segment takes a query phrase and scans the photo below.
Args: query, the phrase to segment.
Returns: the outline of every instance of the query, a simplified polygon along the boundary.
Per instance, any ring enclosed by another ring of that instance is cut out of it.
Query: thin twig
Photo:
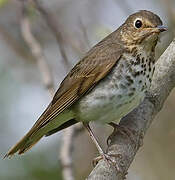
[[[62,175],[63,173],[64,180],[74,180],[73,169],[72,171],[73,166],[72,161],[73,145],[72,141],[74,136],[74,127],[70,127],[66,129],[65,128],[63,135],[63,140],[62,138],[63,143],[60,153],[60,157],[62,169]]]
[[[71,65],[70,64],[68,60],[68,58],[65,52],[64,43],[64,37],[63,39],[62,34],[57,25],[57,23],[53,15],[47,10],[42,6],[40,2],[37,1],[39,0],[35,0],[33,1],[37,9],[41,14],[45,20],[48,26],[52,31],[55,36],[58,43],[59,49],[60,52],[63,60],[63,63],[66,69],[67,68]]]
[[[31,31],[30,21],[29,20],[27,15],[27,11],[26,2],[22,1],[22,15],[20,24],[21,26],[21,32],[23,37],[25,41],[29,47],[35,59],[38,66],[38,68],[41,74],[43,83],[46,89],[48,89],[49,92],[52,97],[53,97],[54,93],[54,84],[52,76],[47,63],[43,52],[41,47],[39,43],[33,35]]]

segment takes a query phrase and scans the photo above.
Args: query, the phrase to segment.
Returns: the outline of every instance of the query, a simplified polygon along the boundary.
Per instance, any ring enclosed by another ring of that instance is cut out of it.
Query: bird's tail
[[[26,135],[15,145],[10,149],[4,157],[4,158],[9,157],[13,155],[18,152],[18,154],[22,154],[29,150],[31,148],[45,135],[50,131],[51,131],[56,128],[60,126],[69,120],[72,119],[72,113],[68,113],[70,112],[66,113],[61,113],[58,117],[54,119],[49,121],[48,123],[43,126],[38,125],[40,124],[35,123],[34,125]]]
[[[44,135],[43,133],[40,133],[40,135],[37,134],[39,133],[33,134],[32,137],[30,132],[32,131],[29,131],[23,138],[10,149],[4,157],[4,158],[9,157],[10,157],[16,153],[17,152],[19,153],[17,154],[22,154],[27,151],[35,145]],[[39,131],[40,131],[39,129],[38,133]]]

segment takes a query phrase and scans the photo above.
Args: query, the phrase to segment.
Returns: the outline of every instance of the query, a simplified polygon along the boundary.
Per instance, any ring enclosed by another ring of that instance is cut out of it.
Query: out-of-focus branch
[[[42,6],[41,2],[38,2],[38,0],[33,0],[33,2],[35,5],[37,9],[41,14],[46,22],[48,26],[52,31],[56,38],[59,48],[59,50],[61,54],[63,61],[63,63],[67,69],[70,65],[70,64],[68,60],[67,56],[65,52],[64,45],[64,40],[62,36],[62,34],[57,25],[57,23],[53,15],[47,10]]]
[[[0,26],[0,34],[5,41],[8,45],[14,52],[25,60],[29,60],[33,62],[34,60],[33,56],[25,50],[25,48],[19,43],[18,42],[3,26]]]
[[[21,25],[21,32],[23,37],[25,41],[29,47],[35,59],[38,66],[38,68],[41,74],[43,83],[46,88],[49,92],[52,97],[54,94],[54,84],[52,76],[45,57],[41,47],[39,43],[33,35],[31,31],[30,22],[27,15],[27,5],[25,1],[22,1],[22,13],[20,25]]]
[[[154,118],[161,109],[170,92],[175,86],[175,38],[170,45],[160,58],[156,64],[156,68],[153,79],[151,88],[148,94],[144,100],[140,105],[140,106],[133,111],[120,121],[120,125],[130,129],[135,132],[132,137],[133,141],[130,140],[130,138],[127,138],[118,132],[115,133],[111,139],[111,142],[106,153],[111,154],[121,154],[116,158],[114,158],[115,164],[116,162],[122,171],[118,173],[114,167],[109,167],[102,159],[89,175],[88,180],[124,180],[126,173],[132,162],[141,144],[142,146],[143,137],[151,124]]]
[[[60,156],[62,168],[63,171],[62,172],[64,180],[74,180],[73,169],[72,171],[73,166],[72,161],[72,157],[73,149],[72,151],[73,145],[72,141],[73,139],[74,134],[75,130],[74,132],[74,127],[70,127],[66,129],[65,128],[63,135],[63,140],[62,138],[63,144],[60,152]]]

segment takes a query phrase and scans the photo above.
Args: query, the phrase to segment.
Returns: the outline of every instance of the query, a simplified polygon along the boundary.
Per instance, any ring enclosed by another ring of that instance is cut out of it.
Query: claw
[[[122,172],[120,168],[116,162],[116,161],[112,159],[114,158],[121,158],[121,154],[106,154],[104,153],[99,156],[93,159],[93,166],[95,167],[98,163],[99,161],[103,159],[110,167],[111,165],[116,168],[116,169],[119,173],[123,173]]]
[[[121,155],[117,154],[111,154],[109,155],[104,153],[96,138],[91,129],[88,123],[83,123],[83,124],[88,131],[88,132],[90,136],[97,148],[100,154],[100,156],[93,160],[93,165],[95,165],[102,159],[104,159],[110,167],[110,165],[112,165],[116,168],[118,172],[121,172],[119,167],[118,166],[112,158],[113,157],[120,157],[121,159]]]

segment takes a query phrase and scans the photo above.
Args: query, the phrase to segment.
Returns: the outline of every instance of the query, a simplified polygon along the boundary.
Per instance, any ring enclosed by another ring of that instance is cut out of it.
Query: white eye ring
[[[138,18],[134,21],[134,27],[138,29],[142,27],[143,23],[142,24],[142,19]]]

